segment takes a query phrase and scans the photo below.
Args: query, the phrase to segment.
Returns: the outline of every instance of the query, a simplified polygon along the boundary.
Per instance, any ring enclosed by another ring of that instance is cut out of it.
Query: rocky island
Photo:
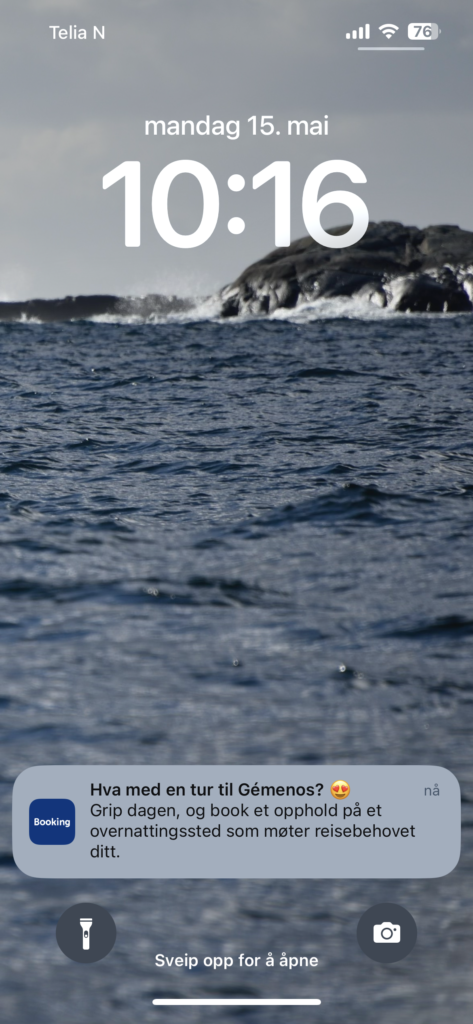
[[[273,313],[277,309],[290,308],[322,298],[357,297],[378,306],[406,312],[460,312],[473,310],[473,233],[451,225],[438,225],[421,229],[405,226],[398,222],[370,223],[364,238],[350,248],[326,248],[307,236],[292,243],[289,247],[277,249],[246,269],[234,283],[224,288],[221,293],[223,317],[232,317],[244,314],[260,315]],[[334,235],[344,234],[349,228],[343,227],[330,231]]]
[[[363,239],[348,248],[326,248],[308,236],[295,241],[288,247],[277,249],[244,270],[234,283],[224,287],[212,303],[212,313],[228,318],[248,315],[265,316],[281,309],[291,309],[320,299],[353,298],[401,312],[473,312],[473,233],[452,225],[438,225],[420,229],[395,222],[370,223]],[[192,311],[202,307],[202,301],[150,293],[141,298],[100,295],[68,296],[62,299],[34,299],[21,302],[0,302],[0,321],[37,321],[48,322],[87,319],[104,316],[116,317],[133,316],[144,320],[181,314],[192,316]],[[335,236],[344,234],[349,228],[341,227],[330,231]]]

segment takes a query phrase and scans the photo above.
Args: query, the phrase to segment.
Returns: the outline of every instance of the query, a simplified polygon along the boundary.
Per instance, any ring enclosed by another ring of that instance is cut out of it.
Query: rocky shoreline
[[[141,298],[127,298],[110,295],[89,295],[67,296],[61,299],[35,299],[17,302],[0,302],[0,322],[21,322],[36,321],[47,323],[89,319],[100,316],[123,317],[132,315],[146,320],[153,316],[166,316],[172,313],[185,313],[194,307],[194,300],[156,294],[151,294]]]
[[[235,282],[221,290],[222,316],[227,317],[270,314],[279,309],[288,309],[323,298],[357,297],[379,306],[405,312],[464,312],[473,310],[473,232],[463,230],[456,226],[438,225],[422,229],[407,227],[397,222],[370,223],[365,236],[356,244],[348,248],[325,248],[308,236],[293,242],[289,247],[277,249],[246,269]],[[347,226],[330,232],[335,235],[345,233]]]
[[[370,224],[363,238],[350,248],[325,248],[308,236],[291,243],[290,247],[277,249],[250,266],[231,284],[224,287],[216,298],[213,310],[225,318],[269,315],[280,309],[291,309],[320,299],[353,298],[401,312],[473,312],[473,233],[450,225],[437,225],[422,229],[387,221]],[[68,296],[62,299],[35,299],[22,302],[0,302],[0,322],[27,321],[54,322],[87,319],[98,316],[150,318],[189,313],[198,306],[192,299],[154,294],[139,298],[106,295]],[[332,230],[332,235],[342,235],[347,227]]]

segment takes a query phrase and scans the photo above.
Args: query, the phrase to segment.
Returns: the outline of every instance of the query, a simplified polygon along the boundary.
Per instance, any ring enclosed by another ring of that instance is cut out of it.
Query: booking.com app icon
[[[31,802],[29,809],[29,836],[31,841],[38,845],[68,845],[75,839],[75,804],[68,799],[37,799]]]

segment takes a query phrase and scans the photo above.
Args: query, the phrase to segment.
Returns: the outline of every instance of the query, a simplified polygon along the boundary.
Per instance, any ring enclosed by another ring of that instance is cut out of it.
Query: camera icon
[[[401,938],[401,930],[400,926],[392,924],[391,922],[385,922],[373,926],[373,943],[399,943]]]

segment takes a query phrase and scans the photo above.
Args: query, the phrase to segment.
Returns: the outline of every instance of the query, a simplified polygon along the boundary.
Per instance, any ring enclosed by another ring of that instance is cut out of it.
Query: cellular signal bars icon
[[[346,33],[346,39],[359,39],[361,40],[366,39],[370,39],[370,24],[365,24],[365,26]]]

